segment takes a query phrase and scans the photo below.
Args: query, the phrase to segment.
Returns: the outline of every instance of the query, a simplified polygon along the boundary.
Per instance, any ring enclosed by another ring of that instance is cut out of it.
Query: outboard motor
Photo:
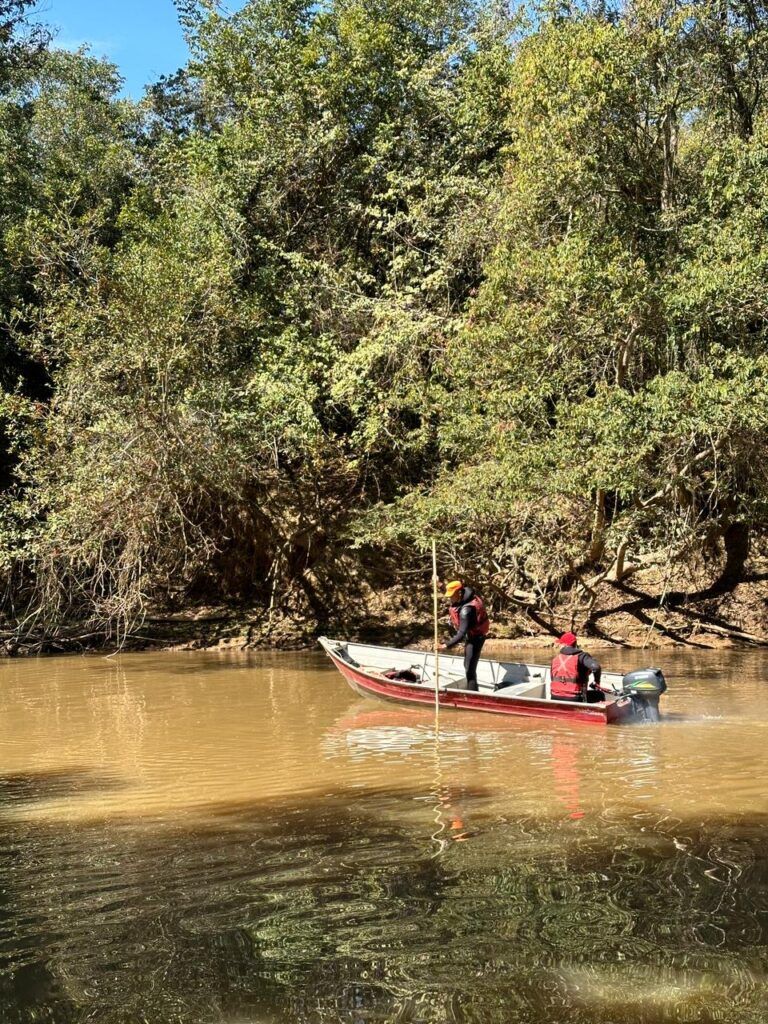
[[[660,718],[659,709],[659,699],[668,687],[661,669],[650,668],[633,671],[623,676],[622,685],[623,693],[632,698],[637,717],[649,722],[658,722]]]

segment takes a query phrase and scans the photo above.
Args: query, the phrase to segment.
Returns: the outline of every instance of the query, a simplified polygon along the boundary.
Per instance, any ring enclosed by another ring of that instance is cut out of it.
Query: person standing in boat
[[[441,650],[449,650],[464,642],[464,664],[466,679],[466,689],[477,691],[477,666],[484,643],[489,630],[489,620],[483,601],[472,588],[463,585],[460,580],[447,583],[444,596],[450,600],[449,617],[455,633],[447,643],[441,646]]]
[[[579,647],[576,635],[572,632],[566,632],[557,640],[562,650],[551,662],[551,699],[589,703],[596,703],[604,700],[604,694],[599,688],[601,677],[601,666],[597,660]],[[589,685],[590,672],[593,678],[593,689]]]

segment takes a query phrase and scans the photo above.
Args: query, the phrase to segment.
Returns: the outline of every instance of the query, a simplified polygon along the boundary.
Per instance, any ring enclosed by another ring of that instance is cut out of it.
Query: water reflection
[[[553,789],[558,798],[563,804],[571,820],[578,820],[584,817],[584,811],[581,804],[582,777],[578,761],[578,746],[572,737],[557,736],[552,741],[552,753]]]
[[[686,676],[672,693],[681,718],[656,729],[599,730],[447,715],[436,738],[432,714],[361,702],[318,660],[148,656],[105,666],[91,659],[0,667],[10,721],[0,753],[0,1019],[4,1022],[198,1024],[397,1021],[551,1024],[660,1024],[673,1021],[766,1023],[768,916],[768,818],[762,780],[764,720],[743,689],[759,692],[758,662],[742,661],[740,685]],[[695,717],[727,706],[721,721]]]
[[[483,811],[489,794],[467,791],[451,795],[445,818],[454,814],[456,797],[484,822],[482,841],[451,844],[440,861],[427,856],[419,831],[392,824],[400,807],[420,801],[419,786],[362,794],[355,790],[324,793],[312,809],[297,801],[213,807],[207,827],[142,826],[12,829],[17,870],[6,873],[0,947],[4,973],[0,1001],[4,1020],[75,1020],[251,1020],[561,1020],[565,1007],[576,1021],[760,1020],[764,986],[765,905],[755,905],[754,895],[768,878],[766,852],[754,843],[768,823],[715,822],[705,831],[688,820],[665,825],[649,818],[606,818],[602,830],[567,841],[558,821],[539,818],[499,823]],[[19,852],[32,853],[31,863],[18,864]],[[29,1006],[31,989],[40,997]]]

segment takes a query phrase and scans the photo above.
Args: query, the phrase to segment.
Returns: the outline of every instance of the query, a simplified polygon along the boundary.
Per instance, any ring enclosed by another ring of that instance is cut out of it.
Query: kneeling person
[[[454,581],[447,584],[444,596],[450,599],[449,617],[456,634],[440,649],[448,650],[465,641],[464,665],[466,678],[466,689],[477,691],[477,666],[482,648],[489,630],[489,621],[483,601],[470,587],[463,586],[460,581]]]
[[[599,688],[601,677],[601,666],[597,660],[579,648],[576,635],[569,631],[559,638],[558,643],[561,647],[560,653],[551,661],[551,699],[555,700],[595,703],[604,701],[604,694]],[[589,688],[589,676],[592,672],[594,689]]]

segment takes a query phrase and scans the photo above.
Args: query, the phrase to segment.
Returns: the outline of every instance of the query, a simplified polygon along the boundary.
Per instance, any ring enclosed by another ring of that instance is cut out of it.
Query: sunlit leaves
[[[252,1],[231,17],[212,1],[179,4],[193,53],[191,65],[136,106],[117,99],[116,70],[84,54],[49,53],[21,78],[8,76],[0,102],[0,332],[9,358],[2,368],[7,487],[1,545],[6,566],[23,566],[26,594],[60,614],[130,622],[153,600],[254,598],[323,616],[340,571],[347,585],[373,571],[349,550],[350,539],[383,564],[403,566],[438,533],[457,561],[503,593],[518,586],[541,597],[649,550],[684,557],[701,538],[720,535],[733,521],[763,527],[768,489],[764,472],[768,151],[762,80],[766,64],[765,13],[759,6],[637,0],[620,8],[544,4],[515,18],[498,6],[437,0]]]

